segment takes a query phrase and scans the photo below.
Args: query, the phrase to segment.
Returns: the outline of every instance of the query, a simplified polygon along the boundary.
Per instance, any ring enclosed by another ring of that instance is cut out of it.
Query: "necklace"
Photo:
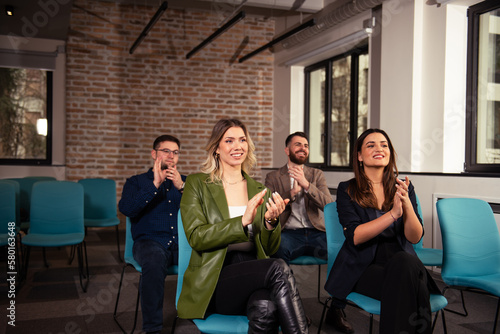
[[[234,182],[228,182],[227,180],[223,179],[222,179],[224,183],[228,184],[229,185],[235,185],[245,180],[245,179],[243,176],[242,179],[238,181]]]

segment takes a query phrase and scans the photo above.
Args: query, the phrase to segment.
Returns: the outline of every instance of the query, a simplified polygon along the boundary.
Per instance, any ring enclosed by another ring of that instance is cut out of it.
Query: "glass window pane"
[[[330,144],[331,142],[331,166],[349,166],[349,142],[350,120],[351,111],[350,104],[351,90],[350,86],[351,78],[351,56],[337,60],[332,63],[332,88],[331,92],[332,96],[331,121]]]
[[[478,164],[493,164],[500,163],[500,9],[497,9],[480,15],[479,30],[478,65],[477,134],[477,154],[476,159]]]
[[[325,119],[325,112],[324,114],[325,106],[325,79],[326,75],[324,67],[323,68],[310,72],[309,98],[309,127],[308,131],[309,137],[309,145],[310,149],[309,160],[310,163],[325,163],[324,154],[324,143],[323,138]]]
[[[46,142],[47,130],[47,72],[42,70],[11,68],[0,68],[0,159],[40,159],[42,160],[47,158],[47,146]]]
[[[368,119],[368,78],[369,62],[369,58],[367,54],[359,55],[358,61],[359,65],[358,84],[358,112],[357,131],[356,138],[363,132],[367,129]]]

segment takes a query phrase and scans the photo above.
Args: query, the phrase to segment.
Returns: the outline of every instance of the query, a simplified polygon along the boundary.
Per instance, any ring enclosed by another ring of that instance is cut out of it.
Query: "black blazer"
[[[356,182],[352,179],[349,181],[341,182],[338,187],[336,200],[340,223],[342,224],[346,240],[341,248],[330,272],[330,274],[325,285],[325,289],[334,297],[343,301],[352,290],[354,286],[368,266],[372,263],[377,249],[378,241],[378,236],[360,245],[355,246],[353,241],[354,231],[359,225],[373,220],[377,218],[376,210],[372,208],[363,208],[352,200],[347,191],[349,182]],[[395,225],[399,243],[403,250],[416,256],[413,246],[405,237],[403,228],[402,217],[400,217]],[[418,213],[417,208],[416,197],[413,186],[410,182],[408,193],[414,210],[421,224],[422,220]]]

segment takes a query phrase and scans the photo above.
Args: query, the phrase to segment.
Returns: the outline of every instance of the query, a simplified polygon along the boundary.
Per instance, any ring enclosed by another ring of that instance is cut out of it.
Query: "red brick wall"
[[[237,59],[270,41],[274,34],[274,21],[266,18],[247,17],[187,61],[186,54],[217,29],[220,22],[232,12],[232,8],[220,7],[211,12],[184,11],[168,9],[133,54],[129,55],[129,49],[156,11],[157,7],[122,5],[106,2],[76,0],[73,8],[67,47],[67,179],[74,180],[91,177],[102,177],[116,180],[119,195],[127,177],[147,170],[152,164],[150,153],[154,139],[160,134],[173,134],[181,140],[182,148],[179,169],[184,175],[197,172],[205,156],[204,146],[217,119],[225,117],[238,118],[246,123],[257,148],[258,165],[256,176],[260,175],[259,167],[271,167],[273,95],[273,55],[266,51],[240,64]]]

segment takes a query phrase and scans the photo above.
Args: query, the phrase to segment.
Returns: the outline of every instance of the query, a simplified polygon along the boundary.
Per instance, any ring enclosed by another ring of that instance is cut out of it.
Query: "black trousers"
[[[354,287],[353,291],[360,293],[381,301],[380,328],[380,334],[405,333],[431,333],[432,327],[431,311],[429,297],[428,278],[425,266],[416,256],[403,251],[398,251],[385,263],[373,263],[367,269]]]
[[[264,299],[271,300],[270,293],[266,284],[265,279],[271,265],[277,259],[265,259],[257,260],[255,256],[242,252],[230,252],[227,256],[224,266],[220,274],[218,282],[209,307],[209,311],[211,312],[229,315],[246,315],[247,311],[247,303],[252,297],[256,297],[261,300]],[[251,295],[257,294],[257,296]]]

